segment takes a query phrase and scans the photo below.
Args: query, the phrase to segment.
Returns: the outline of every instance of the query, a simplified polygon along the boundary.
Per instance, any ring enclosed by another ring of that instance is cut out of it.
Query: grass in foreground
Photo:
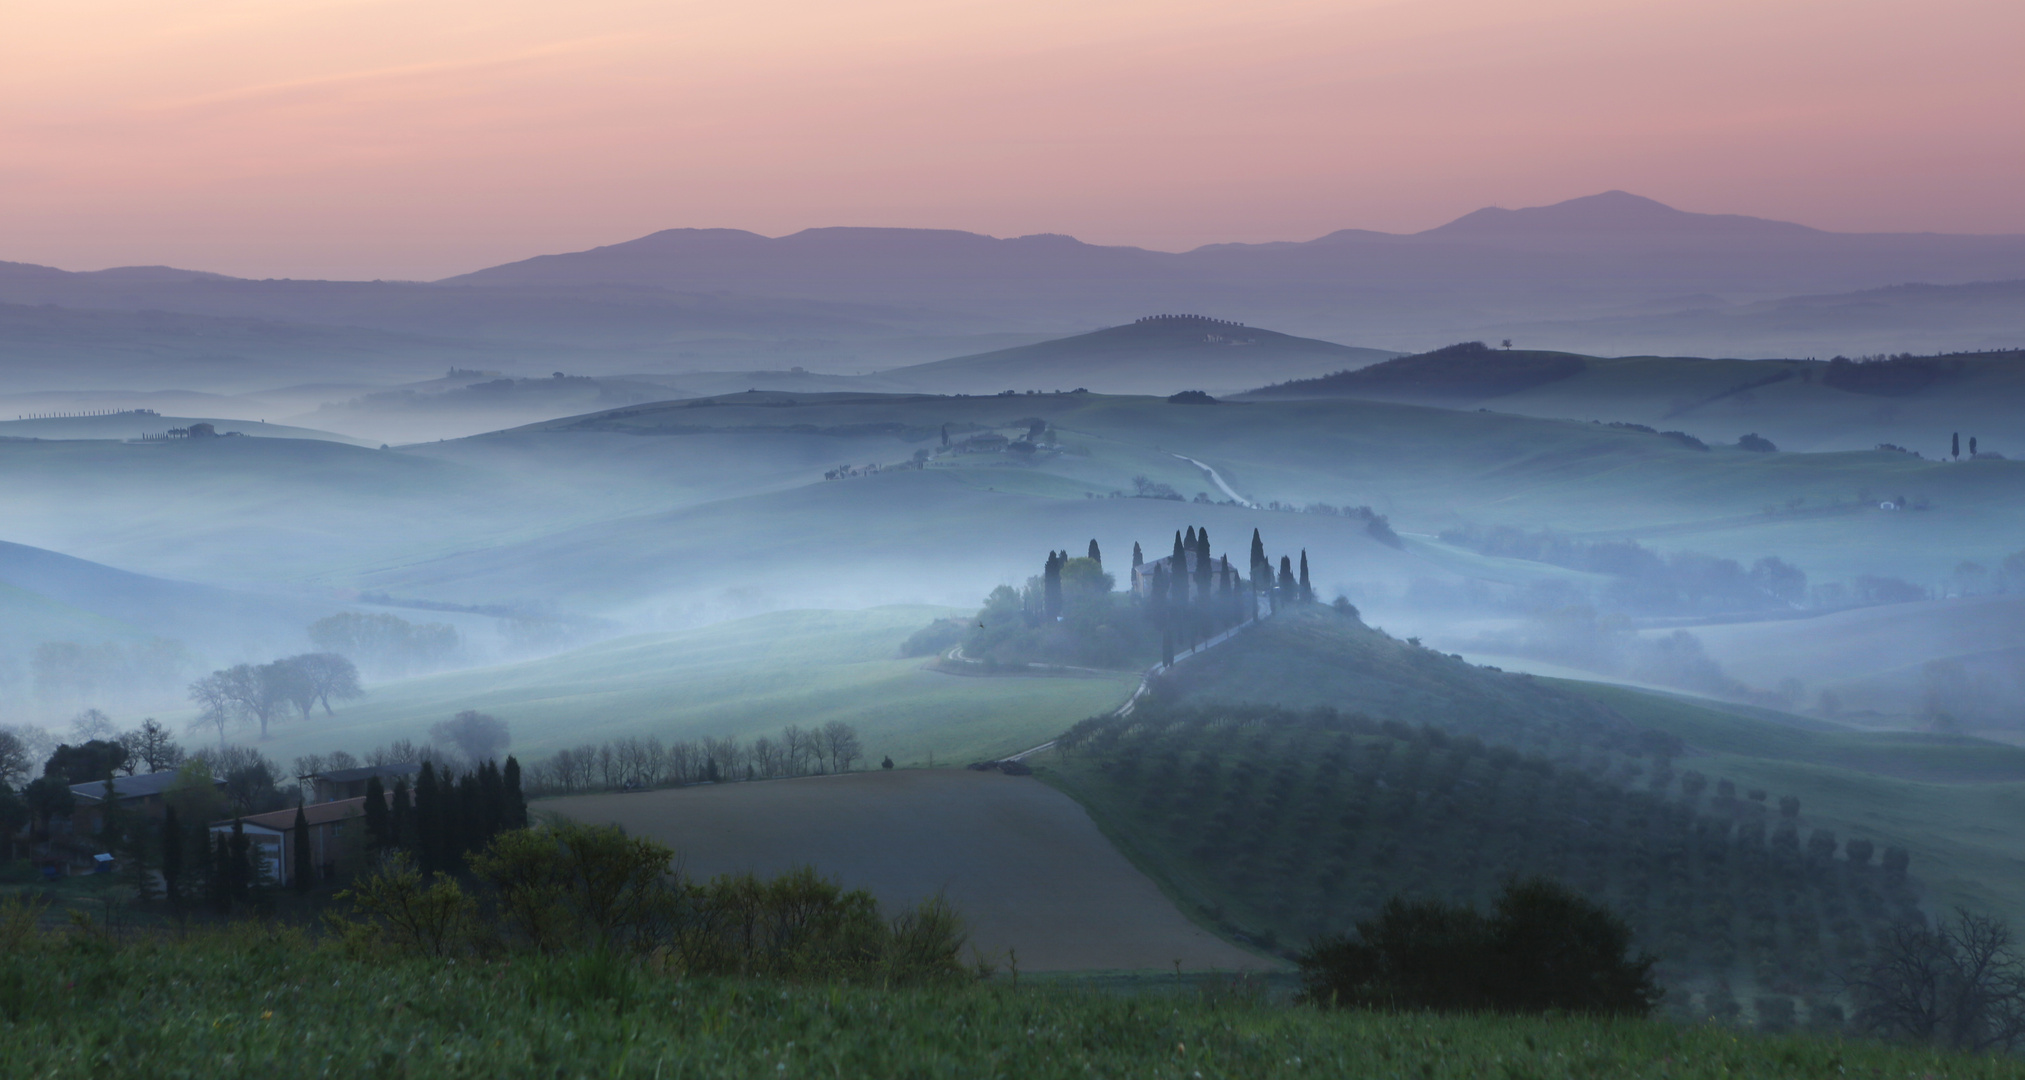
[[[598,957],[524,958],[494,962],[357,962],[292,931],[245,926],[231,932],[119,947],[86,934],[59,948],[0,957],[0,1061],[13,1074],[43,1077],[544,1076],[1161,1077],[1373,1076],[1438,1077],[2015,1077],[2016,1061],[1800,1037],[1770,1038],[1655,1022],[1333,1013],[1273,1003],[1242,992],[1121,995],[1056,986],[1016,988],[1002,980],[951,990],[895,990],[685,979],[637,970]]]

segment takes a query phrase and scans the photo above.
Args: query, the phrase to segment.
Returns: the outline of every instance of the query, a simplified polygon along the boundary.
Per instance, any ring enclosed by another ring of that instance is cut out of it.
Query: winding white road
[[[1258,509],[1258,505],[1246,499],[1228,484],[1214,468],[1196,459],[1178,453],[1168,452],[1173,456],[1188,462],[1205,472],[1213,483],[1227,496],[1245,508]]]

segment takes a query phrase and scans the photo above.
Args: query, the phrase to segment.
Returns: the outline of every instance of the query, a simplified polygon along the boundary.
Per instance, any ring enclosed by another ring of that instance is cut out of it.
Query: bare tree
[[[225,671],[216,671],[191,684],[188,690],[189,698],[199,707],[199,714],[190,724],[191,731],[201,731],[207,728],[215,729],[221,749],[225,746],[225,736],[228,729],[238,720],[240,715],[236,698],[228,684]]]
[[[332,772],[358,768],[361,764],[356,757],[345,751],[339,750],[325,755],[325,770]]]
[[[815,743],[810,734],[794,724],[782,729],[780,740],[786,759],[786,775],[799,776],[808,771],[806,763],[815,758],[820,765]]]
[[[133,758],[150,773],[166,771],[177,768],[186,756],[165,725],[152,718],[146,718],[138,728],[121,735],[119,740]]]
[[[23,740],[12,731],[0,730],[0,783],[10,788],[17,788],[30,778],[34,763]]]
[[[1849,983],[1857,1004],[1856,1023],[1869,1033],[1975,1052],[2008,1051],[2025,1045],[2025,964],[2012,949],[2009,927],[2003,920],[1957,908],[1953,920],[1940,920],[1931,931],[1919,923],[1901,923],[1888,930],[1876,947],[1875,959]]]
[[[297,655],[284,662],[292,664],[299,678],[296,688],[303,696],[295,700],[307,720],[312,705],[321,704],[327,715],[334,715],[330,699],[348,700],[362,696],[358,672],[353,662],[338,653],[324,652]]]
[[[830,721],[820,730],[821,743],[830,760],[832,770],[836,772],[848,772],[851,764],[862,755],[862,748],[855,730],[850,724],[840,721]]]
[[[71,723],[74,737],[80,742],[96,740],[111,741],[117,739],[117,731],[109,716],[98,708],[87,708],[73,717]]]
[[[393,764],[406,764],[420,761],[421,757],[417,747],[409,739],[399,739],[388,745],[377,747],[367,755],[367,764],[378,766]]]
[[[781,747],[768,737],[762,735],[753,741],[750,751],[753,765],[760,776],[767,778],[772,778],[783,774]]]

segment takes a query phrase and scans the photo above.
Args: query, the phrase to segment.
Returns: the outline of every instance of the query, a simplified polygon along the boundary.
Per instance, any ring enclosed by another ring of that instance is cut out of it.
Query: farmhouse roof
[[[364,796],[348,799],[319,803],[308,803],[301,807],[309,825],[316,826],[363,815]],[[290,808],[214,822],[210,828],[230,827],[236,820],[248,825],[284,831],[293,827],[297,808]]]
[[[315,774],[315,778],[340,783],[358,780],[365,780],[375,776],[389,778],[413,775],[420,772],[420,763],[413,762],[364,766]]]
[[[116,775],[113,779],[114,793],[117,798],[123,800],[159,795],[166,791],[176,780],[178,773],[175,769],[131,776]],[[76,797],[97,802],[103,801],[105,781],[99,780],[70,785],[70,789]],[[213,781],[219,785],[223,781]]]

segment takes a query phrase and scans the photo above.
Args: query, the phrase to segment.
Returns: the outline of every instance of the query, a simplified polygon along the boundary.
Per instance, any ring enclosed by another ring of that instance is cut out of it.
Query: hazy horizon
[[[675,226],[747,228],[770,236],[838,224],[960,229],[1005,237],[1051,231],[1158,250],[1317,236],[1344,227],[1416,232],[1487,205],[1538,205],[1616,187],[1680,206],[1797,221],[1833,231],[2025,232],[2025,209],[2008,183],[2025,151],[2003,134],[2025,83],[2003,51],[2025,31],[2025,12],[1987,0],[1854,12],[1809,3],[1625,5],[1569,0],[1517,10],[1482,2],[1144,6],[978,5],[953,10],[898,1],[842,12],[793,0],[727,12],[604,1],[560,11],[529,6],[233,5],[213,1],[169,11],[123,2],[21,18],[5,51],[0,133],[12,148],[0,190],[16,213],[0,235],[0,258],[59,266],[180,265],[243,276],[428,279],[540,253],[581,249]]]

